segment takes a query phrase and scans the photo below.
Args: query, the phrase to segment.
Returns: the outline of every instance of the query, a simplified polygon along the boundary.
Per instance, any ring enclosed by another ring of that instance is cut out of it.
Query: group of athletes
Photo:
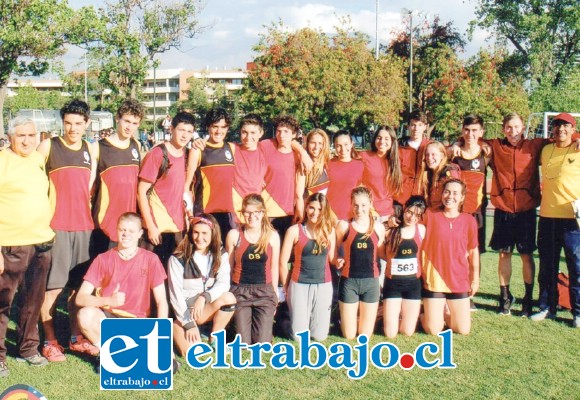
[[[210,109],[203,122],[209,136],[192,141],[196,126],[194,115],[181,111],[171,119],[170,140],[152,148],[142,160],[135,134],[144,115],[142,104],[134,100],[124,100],[116,115],[117,131],[92,145],[82,139],[89,122],[90,108],[82,100],[72,100],[61,109],[65,135],[41,141],[36,152],[32,149],[34,122],[21,117],[11,121],[8,133],[11,146],[0,157],[0,235],[0,330],[0,376],[7,376],[5,332],[16,287],[23,292],[23,304],[32,311],[17,318],[20,356],[32,366],[65,360],[64,350],[57,340],[53,319],[56,301],[65,287],[70,288],[70,350],[98,356],[101,318],[173,316],[175,348],[183,356],[191,344],[202,340],[201,325],[212,322],[211,332],[226,328],[233,317],[236,331],[247,344],[272,341],[274,317],[280,300],[287,300],[292,335],[309,328],[312,338],[323,341],[330,331],[332,306],[338,302],[340,328],[346,339],[373,334],[381,298],[385,336],[413,335],[419,320],[425,332],[436,335],[446,326],[463,335],[471,330],[472,299],[479,289],[480,255],[485,249],[486,172],[489,165],[493,171],[491,202],[495,206],[494,229],[490,246],[499,252],[499,314],[510,314],[515,300],[509,289],[512,253],[516,248],[522,257],[525,292],[520,313],[536,321],[555,317],[557,301],[556,282],[560,252],[564,247],[569,271],[573,326],[580,326],[580,232],[572,203],[580,198],[580,153],[574,140],[576,121],[567,113],[554,118],[553,139],[525,139],[521,116],[509,113],[503,120],[504,139],[483,140],[484,122],[478,114],[464,117],[461,138],[450,149],[428,138],[426,115],[416,111],[409,118],[409,136],[398,141],[394,128],[380,125],[373,134],[369,150],[356,151],[351,133],[342,129],[332,136],[335,155],[331,157],[331,138],[320,128],[307,133],[304,146],[294,140],[301,129],[295,117],[283,116],[273,119],[274,138],[262,140],[265,124],[257,114],[244,115],[239,126],[241,144],[226,142],[231,120],[225,109]],[[540,205],[540,311],[532,314],[536,240],[536,207]],[[7,192],[30,183],[20,175],[25,172],[39,180],[38,165],[47,181],[34,192],[17,197]],[[38,355],[38,331],[31,327],[35,317],[42,322],[45,341]],[[32,203],[47,204],[28,216],[21,208]],[[28,164],[21,170],[14,170],[15,161]],[[543,196],[540,191],[539,164],[542,168]],[[20,211],[7,216],[8,205]],[[37,258],[42,254],[44,268],[38,268]]]

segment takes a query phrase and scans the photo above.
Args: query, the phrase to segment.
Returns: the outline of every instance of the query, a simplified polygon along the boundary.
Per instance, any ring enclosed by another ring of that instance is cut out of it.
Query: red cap
[[[574,127],[576,127],[576,122],[575,118],[571,115],[567,113],[560,113],[554,117],[553,121],[559,120],[561,121],[565,121],[565,122],[570,124]]]

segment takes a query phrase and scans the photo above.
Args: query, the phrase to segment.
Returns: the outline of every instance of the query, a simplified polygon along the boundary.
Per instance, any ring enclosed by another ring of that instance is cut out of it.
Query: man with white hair
[[[45,170],[44,158],[36,150],[38,139],[35,123],[31,119],[24,117],[17,117],[9,123],[8,136],[10,147],[0,153],[0,246],[1,250],[0,265],[0,378],[8,376],[9,372],[6,361],[7,351],[5,340],[11,306],[17,290],[19,291],[19,316],[17,320],[17,344],[22,361],[34,366],[43,366],[49,362],[38,353],[39,340],[38,323],[40,309],[45,295],[47,276],[51,261],[51,250],[54,233],[50,227],[52,214],[48,196],[49,183]]]

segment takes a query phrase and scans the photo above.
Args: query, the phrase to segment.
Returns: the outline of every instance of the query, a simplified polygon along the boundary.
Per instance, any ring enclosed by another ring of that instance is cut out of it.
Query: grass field
[[[427,399],[580,399],[580,330],[570,328],[571,314],[567,311],[560,311],[557,320],[538,323],[517,316],[522,304],[517,302],[513,316],[500,316],[496,313],[498,289],[496,268],[497,253],[489,252],[482,256],[482,285],[475,300],[480,310],[473,314],[472,333],[468,336],[454,336],[453,357],[458,369],[450,370],[422,370],[416,367],[406,372],[398,367],[383,371],[371,367],[366,377],[358,381],[348,379],[344,370],[281,370],[210,370],[194,371],[185,364],[174,378],[174,389],[170,392],[104,392],[99,390],[99,377],[89,359],[67,353],[67,361],[41,368],[27,367],[9,357],[10,377],[0,380],[0,392],[10,385],[24,383],[35,387],[49,399],[180,399],[368,399],[388,398]],[[411,337],[398,337],[393,341],[402,352],[412,352],[421,343],[429,340],[440,344],[439,339],[419,333]],[[519,300],[523,295],[520,258],[514,258],[514,271],[512,279],[512,292]],[[14,354],[14,325],[12,323],[8,334],[9,354]],[[385,337],[378,333],[371,339],[371,345],[384,341]],[[337,336],[331,336],[326,344],[343,340]]]

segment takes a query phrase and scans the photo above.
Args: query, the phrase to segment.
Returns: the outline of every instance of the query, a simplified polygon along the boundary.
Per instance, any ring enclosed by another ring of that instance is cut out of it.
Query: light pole
[[[375,32],[375,42],[376,40],[375,47],[375,59],[378,60],[379,56],[379,44],[378,29],[378,25],[379,5],[379,0],[376,0],[376,19],[375,23],[376,27]]]
[[[409,113],[412,113],[412,104],[413,82],[413,11],[409,11],[410,21],[410,67],[409,90]]]
[[[84,102],[88,104],[88,87],[87,80],[88,82],[87,75],[87,58],[88,50],[87,50],[84,55]]]
[[[154,59],[153,66],[153,83],[154,87],[153,88],[153,135],[155,139],[156,141],[157,139],[156,124],[156,71],[157,65]]]

